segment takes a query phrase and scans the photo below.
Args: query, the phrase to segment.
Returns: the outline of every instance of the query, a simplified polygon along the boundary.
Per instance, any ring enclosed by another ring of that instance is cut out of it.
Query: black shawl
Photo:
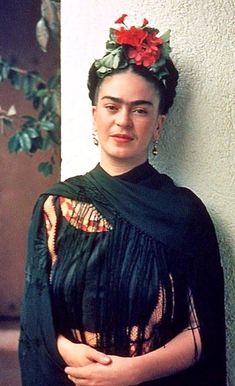
[[[156,334],[160,334],[163,345],[188,325],[185,311],[189,297],[186,289],[190,290],[199,324],[202,342],[202,354],[198,363],[193,367],[178,374],[147,384],[163,386],[225,386],[225,341],[223,275],[214,227],[204,205],[189,189],[176,187],[170,178],[159,173],[146,163],[119,177],[111,177],[98,165],[95,169],[83,176],[74,177],[56,185],[40,197],[35,207],[29,233],[25,288],[21,316],[20,359],[23,386],[72,385],[64,375],[63,369],[65,365],[56,348],[57,314],[52,308],[57,309],[61,304],[52,304],[51,295],[52,288],[49,283],[50,260],[46,244],[46,234],[42,219],[42,206],[49,195],[62,196],[76,200],[92,203],[113,226],[114,232],[110,232],[109,242],[106,246],[104,269],[111,273],[105,277],[106,291],[105,302],[100,305],[99,312],[101,316],[97,325],[101,331],[104,324],[110,327],[103,332],[104,339],[100,343],[101,350],[119,355],[125,355],[126,338],[123,327],[132,326],[137,322],[144,327],[153,307],[151,292],[157,291],[160,281],[169,286],[169,272],[173,275],[176,285],[176,300],[181,305],[176,308],[173,322],[169,317],[173,308],[166,299],[166,315],[163,325],[156,330]],[[83,273],[79,272],[78,293],[72,300],[79,306],[83,292]],[[69,231],[61,246],[64,252],[72,247]],[[121,348],[117,345],[109,351],[107,342],[114,337],[122,343]],[[116,287],[123,284],[125,289],[125,283],[129,283],[126,296],[120,295]],[[126,264],[121,280],[117,273],[120,264]],[[84,319],[75,321],[81,329]],[[152,288],[147,288],[150,282],[154,282]],[[125,263],[121,261],[125,251]],[[87,243],[87,250],[91,247]]]

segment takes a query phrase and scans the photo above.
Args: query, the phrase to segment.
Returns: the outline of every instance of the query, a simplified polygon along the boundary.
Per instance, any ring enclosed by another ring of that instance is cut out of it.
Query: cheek
[[[93,123],[94,127],[98,130],[100,127],[101,126],[102,128],[102,118],[99,113],[100,112],[95,111],[93,114]]]
[[[150,120],[142,127],[141,132],[141,134],[143,138],[146,141],[151,141],[151,140],[154,135],[156,131],[157,124],[155,120]]]

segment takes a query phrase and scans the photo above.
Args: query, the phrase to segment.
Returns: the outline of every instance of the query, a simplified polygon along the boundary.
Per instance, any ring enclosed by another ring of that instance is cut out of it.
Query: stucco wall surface
[[[226,310],[227,330],[228,386],[235,386],[235,230],[235,196],[234,192],[235,172],[235,134],[233,125],[234,117],[234,50],[232,24],[235,14],[234,0],[157,0],[134,1],[116,0],[65,0],[62,4],[62,178],[82,173],[95,165],[98,159],[97,151],[92,143],[90,106],[86,86],[88,68],[94,59],[104,55],[104,43],[107,39],[109,27],[123,13],[129,14],[128,25],[141,23],[144,16],[148,19],[151,25],[156,26],[163,32],[169,28],[172,32],[171,45],[173,49],[172,57],[180,72],[180,78],[176,102],[170,113],[159,144],[159,156],[153,161],[157,168],[173,177],[177,183],[191,188],[205,203],[213,219],[219,240],[226,281]]]

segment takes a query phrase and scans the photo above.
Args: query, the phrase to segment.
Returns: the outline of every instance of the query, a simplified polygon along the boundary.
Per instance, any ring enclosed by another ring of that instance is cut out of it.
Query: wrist
[[[67,364],[68,362],[69,357],[70,359],[70,355],[69,355],[71,351],[75,345],[75,344],[66,338],[62,335],[59,335],[57,339],[57,348],[59,352],[59,353],[62,357]]]
[[[128,374],[128,381],[129,381],[128,385],[138,385],[144,382],[141,370],[141,355],[139,358],[139,356],[137,357],[127,358],[128,362],[128,366],[127,370]]]
[[[148,366],[146,362],[146,354],[144,355],[142,355],[131,358],[131,379],[130,377],[131,382],[130,385],[138,385],[150,380],[153,379],[150,374],[150,372]]]

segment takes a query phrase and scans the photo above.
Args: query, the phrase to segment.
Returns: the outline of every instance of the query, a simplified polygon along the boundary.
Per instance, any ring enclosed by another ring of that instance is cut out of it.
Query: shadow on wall
[[[176,183],[182,179],[182,172],[185,168],[186,144],[187,144],[191,129],[189,116],[191,97],[191,90],[190,86],[191,80],[189,74],[187,78],[188,65],[183,68],[181,62],[181,68],[175,63],[179,73],[179,80],[176,91],[176,95],[173,106],[169,111],[166,123],[162,131],[162,132],[158,148],[159,153],[155,159],[150,152],[150,161],[160,172],[165,173],[172,177]],[[184,74],[181,79],[181,73]]]
[[[235,366],[231,366],[232,363],[234,363],[235,343],[235,317],[234,319],[235,311],[235,264],[234,266],[235,256],[234,249],[229,237],[226,233],[223,226],[220,223],[218,218],[215,224],[218,231],[218,236],[220,247],[221,257],[224,271],[225,289],[225,301],[226,323],[226,339],[227,349],[228,375],[228,386],[235,386]]]

